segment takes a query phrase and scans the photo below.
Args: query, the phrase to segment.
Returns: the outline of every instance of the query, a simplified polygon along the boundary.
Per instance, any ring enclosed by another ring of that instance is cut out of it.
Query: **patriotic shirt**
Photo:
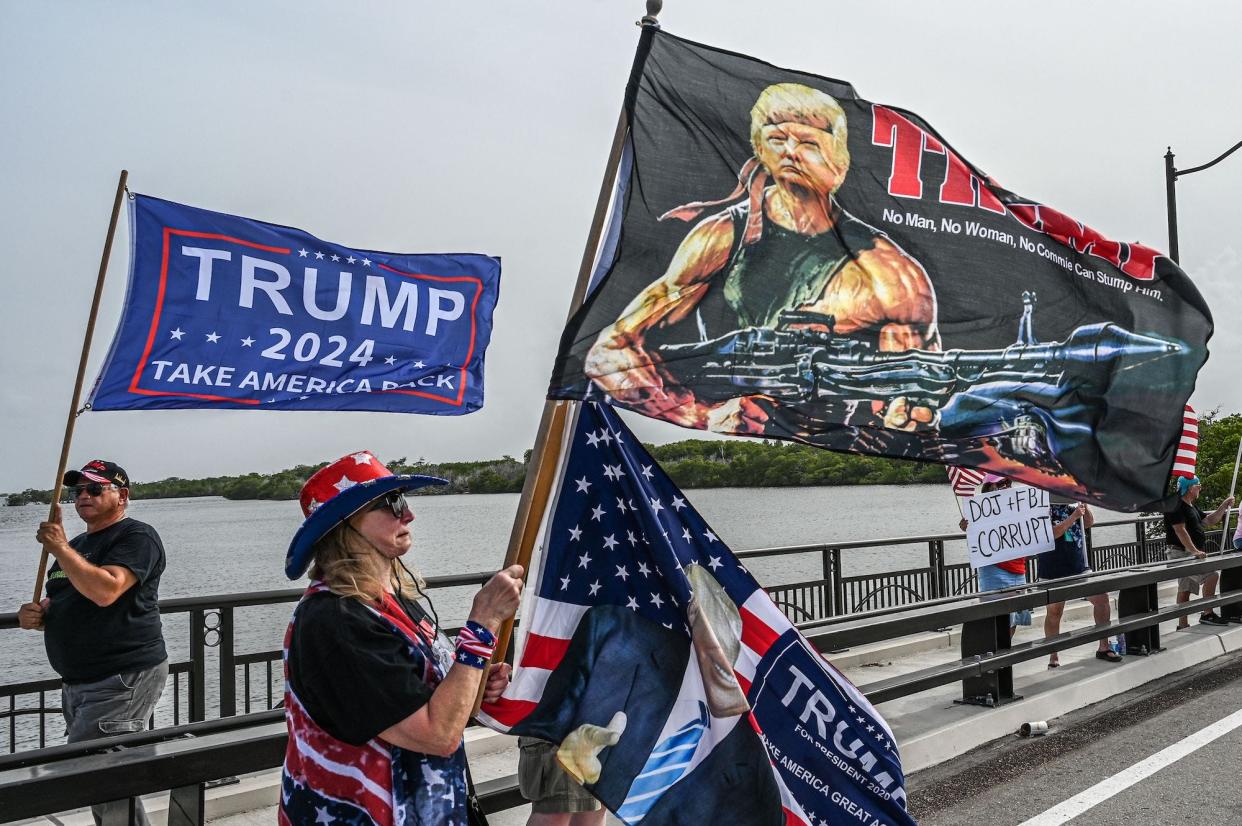
[[[467,823],[464,744],[449,758],[405,750],[380,739],[379,734],[424,706],[452,663],[453,651],[416,603],[387,596],[383,605],[374,606],[332,593],[322,582],[314,582],[296,608],[285,637],[285,713],[289,735],[282,780],[280,824],[332,823],[388,826],[463,825]]]

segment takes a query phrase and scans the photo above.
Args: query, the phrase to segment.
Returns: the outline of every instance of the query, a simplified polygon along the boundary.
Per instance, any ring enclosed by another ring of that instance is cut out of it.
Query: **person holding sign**
[[[1026,556],[1021,556],[991,565],[982,566],[976,569],[979,592],[997,590],[1026,584]],[[988,493],[1011,488],[1012,481],[993,474],[987,474],[980,489],[980,493]],[[1032,613],[1029,608],[1010,613],[1010,631],[1011,637],[1016,634],[1018,626],[1030,626],[1032,622]],[[959,529],[967,532],[969,525],[968,521],[964,515],[959,524]]]
[[[1094,515],[1086,504],[1054,500],[1050,507],[1055,543],[1054,549],[1037,557],[1039,580],[1046,581],[1081,575],[1091,571],[1087,555],[1085,531],[1094,524]],[[1065,602],[1048,604],[1044,622],[1045,637],[1050,638],[1059,634]],[[1111,606],[1108,593],[1086,597],[1093,607],[1093,617],[1096,624],[1111,622]],[[1119,664],[1123,658],[1110,648],[1105,637],[1099,641],[1096,659]],[[1050,655],[1048,668],[1059,668],[1059,655],[1055,652]]]

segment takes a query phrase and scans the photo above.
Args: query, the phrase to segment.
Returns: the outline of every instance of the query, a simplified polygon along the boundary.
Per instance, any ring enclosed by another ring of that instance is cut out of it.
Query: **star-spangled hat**
[[[369,503],[394,490],[407,491],[430,485],[447,485],[447,480],[431,476],[408,474],[394,474],[369,451],[361,451],[343,457],[312,475],[302,487],[299,498],[305,520],[292,539],[285,559],[285,573],[290,580],[300,578],[309,567],[316,542],[336,526],[362,509]]]

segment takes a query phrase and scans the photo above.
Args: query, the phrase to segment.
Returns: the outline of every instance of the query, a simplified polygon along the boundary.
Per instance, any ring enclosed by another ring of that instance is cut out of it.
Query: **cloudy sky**
[[[70,462],[114,456],[139,480],[274,470],[367,447],[383,456],[445,460],[520,455],[531,443],[638,32],[641,3],[630,0],[427,2],[0,2],[0,244],[4,293],[0,306],[1,491],[50,486],[118,170],[128,167],[132,190],[202,207],[290,225],[355,248],[403,251],[471,250],[502,256],[505,268],[487,371],[487,404],[480,412],[457,419],[376,414],[185,411],[86,414],[79,421]],[[1171,144],[1182,168],[1204,163],[1242,139],[1237,32],[1242,31],[1242,6],[1231,2],[873,2],[669,0],[661,19],[668,32],[852,82],[864,98],[915,110],[1005,187],[1063,210],[1112,237],[1167,248],[1162,154]],[[1182,263],[1214,308],[1218,333],[1192,402],[1202,409],[1242,410],[1242,207],[1242,153],[1179,184]],[[119,316],[129,255],[123,234],[115,247],[88,381],[93,380]],[[664,442],[699,434],[644,422],[642,437]]]

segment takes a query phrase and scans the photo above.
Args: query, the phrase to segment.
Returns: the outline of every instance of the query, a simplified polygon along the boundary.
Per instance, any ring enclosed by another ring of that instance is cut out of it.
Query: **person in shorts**
[[[62,482],[73,499],[76,512],[86,525],[86,532],[67,539],[58,505],[51,520],[41,523],[35,539],[55,560],[47,574],[45,600],[22,605],[18,613],[20,628],[43,631],[48,663],[62,677],[61,704],[69,744],[143,731],[165,686],[169,669],[158,604],[158,589],[167,562],[161,539],[153,527],[126,515],[131,490],[128,473],[114,462],[96,459],[64,475]],[[126,815],[130,801],[122,800],[91,806],[96,824]],[[133,824],[149,823],[140,799],[134,798]]]
[[[1040,554],[1037,558],[1039,581],[1047,581],[1091,573],[1086,546],[1086,532],[1094,523],[1094,516],[1087,505],[1054,497],[1050,506],[1050,515],[1055,543],[1053,550]],[[1045,637],[1050,638],[1059,634],[1065,602],[1049,603],[1044,621]],[[1093,605],[1093,617],[1096,625],[1111,622],[1111,606],[1107,592],[1085,598]],[[1112,663],[1120,663],[1123,657],[1109,648],[1108,641],[1105,637],[1099,641],[1095,658]],[[1056,668],[1060,665],[1058,653],[1050,654],[1048,668]]]
[[[601,805],[587,790],[562,769],[556,759],[557,744],[529,737],[519,737],[518,781],[521,794],[532,803],[532,811],[526,826],[604,826],[606,814]]]
[[[1197,477],[1179,477],[1177,481],[1178,500],[1174,508],[1164,514],[1166,537],[1166,560],[1175,561],[1207,558],[1205,529],[1218,524],[1233,503],[1233,497],[1227,498],[1210,516],[1195,505],[1201,491],[1201,483]],[[1188,602],[1192,593],[1198,595],[1202,587],[1204,599],[1215,596],[1219,575],[1218,571],[1181,577],[1178,581],[1177,604]],[[1207,625],[1226,625],[1227,621],[1211,610],[1200,613],[1199,623]],[[1180,617],[1176,629],[1181,630],[1189,627],[1188,617]]]

